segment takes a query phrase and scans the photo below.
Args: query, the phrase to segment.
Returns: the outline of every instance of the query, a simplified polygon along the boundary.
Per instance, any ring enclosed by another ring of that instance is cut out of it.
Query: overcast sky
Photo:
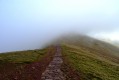
[[[0,0],[0,52],[29,49],[40,48],[45,44],[52,40],[53,39],[63,34],[69,33],[71,32],[78,33],[82,33],[98,38],[102,38],[109,39],[113,41],[119,41],[119,0]]]

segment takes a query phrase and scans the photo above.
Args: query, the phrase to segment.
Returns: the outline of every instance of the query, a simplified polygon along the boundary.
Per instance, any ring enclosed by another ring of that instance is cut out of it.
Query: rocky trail
[[[61,65],[63,62],[62,57],[61,50],[60,46],[57,46],[57,50],[53,58],[53,59],[49,64],[45,71],[42,73],[41,80],[65,80],[65,78],[62,71],[60,69]]]

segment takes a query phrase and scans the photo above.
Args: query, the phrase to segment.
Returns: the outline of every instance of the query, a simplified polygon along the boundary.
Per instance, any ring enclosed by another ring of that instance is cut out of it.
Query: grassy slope
[[[119,48],[108,43],[97,40],[86,36],[80,36],[74,35],[76,36],[71,36],[62,38],[60,41],[65,44],[68,44],[74,46],[76,47],[74,48],[78,47],[82,47],[84,49],[88,50],[88,51],[98,55],[99,56],[103,57],[109,60],[113,61],[117,63],[119,63]]]
[[[34,50],[22,51],[12,52],[0,54],[0,79],[9,80],[10,80],[10,76],[16,73],[16,71],[17,71],[21,72],[26,64],[27,64],[38,61],[48,52],[48,48],[44,48],[46,49],[38,50]]]
[[[41,50],[34,50],[22,51],[12,52],[0,54],[0,61],[2,62],[6,62],[19,63],[27,63],[28,62],[29,63],[37,60],[43,56],[44,54],[44,52],[45,54],[47,50],[45,49]]]
[[[76,73],[80,73],[82,80],[119,80],[119,48],[116,48],[118,47],[112,45],[105,42],[100,41],[89,37],[80,35],[81,36],[77,35],[72,35],[74,36],[66,36],[59,40],[63,45],[62,48],[63,46],[63,53],[64,59],[67,65],[69,64],[72,68],[78,72]]]
[[[63,54],[64,58],[68,61],[67,64],[68,66],[68,64],[72,67],[78,72],[80,72],[81,78],[83,80],[118,80],[119,78],[119,66],[118,66],[119,64],[114,62],[114,61],[111,60],[111,59],[100,56],[96,53],[99,53],[95,51],[92,52],[88,49],[86,47],[78,46],[79,47],[72,45],[74,46],[70,45],[64,45],[66,46],[62,46],[63,50]]]

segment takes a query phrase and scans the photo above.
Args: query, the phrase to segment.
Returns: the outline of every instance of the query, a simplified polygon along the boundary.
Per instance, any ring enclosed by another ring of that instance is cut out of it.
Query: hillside
[[[62,46],[63,52],[62,50],[63,56],[63,58],[64,62],[62,66],[63,73],[64,72],[67,76],[67,80],[118,80],[119,76],[119,64],[116,63],[99,56],[93,52],[89,52],[91,51],[85,49],[85,48],[83,49],[82,47],[78,48],[78,49],[73,46],[65,45]]]
[[[79,47],[85,48],[85,49],[90,51],[91,52],[95,54],[99,54],[97,55],[113,61],[117,63],[119,63],[119,48],[111,44],[98,40],[84,35],[73,35],[71,36],[67,36],[69,37],[65,36],[63,37],[58,41],[61,42],[63,44],[69,45],[70,46],[74,46],[76,48],[81,48]]]
[[[18,51],[14,52],[2,53],[0,55],[0,80],[38,80],[36,79],[40,80],[41,75],[42,73],[45,69],[49,63],[52,59],[52,55],[53,56],[55,52],[55,48],[52,46],[48,47],[47,47],[43,49],[30,50],[24,51]]]
[[[85,36],[79,36],[75,35],[77,36],[63,37],[64,38],[60,39],[61,44],[62,42],[62,51],[64,62],[62,69],[67,76],[67,79],[70,80],[78,80],[80,75],[81,80],[118,80],[119,76],[119,49],[116,47],[112,45],[95,39]],[[69,71],[71,72],[68,72]],[[76,75],[73,75],[74,74]]]

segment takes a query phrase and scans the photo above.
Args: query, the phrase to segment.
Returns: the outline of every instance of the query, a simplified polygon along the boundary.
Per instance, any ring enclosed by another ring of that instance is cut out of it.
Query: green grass
[[[0,63],[6,62],[17,63],[28,63],[36,61],[40,59],[47,51],[47,49],[43,49],[41,50],[34,50],[22,51],[12,52],[0,54]]]
[[[63,50],[63,54],[64,58],[68,61],[67,65],[68,64],[71,66],[77,71],[81,73],[81,76],[82,80],[119,80],[119,67],[117,63],[113,62],[110,60],[108,60],[100,56],[99,56],[93,52],[93,53],[88,50],[88,49],[80,47],[76,48],[73,45],[72,47],[70,46],[71,47],[64,45],[66,46],[62,46]]]

